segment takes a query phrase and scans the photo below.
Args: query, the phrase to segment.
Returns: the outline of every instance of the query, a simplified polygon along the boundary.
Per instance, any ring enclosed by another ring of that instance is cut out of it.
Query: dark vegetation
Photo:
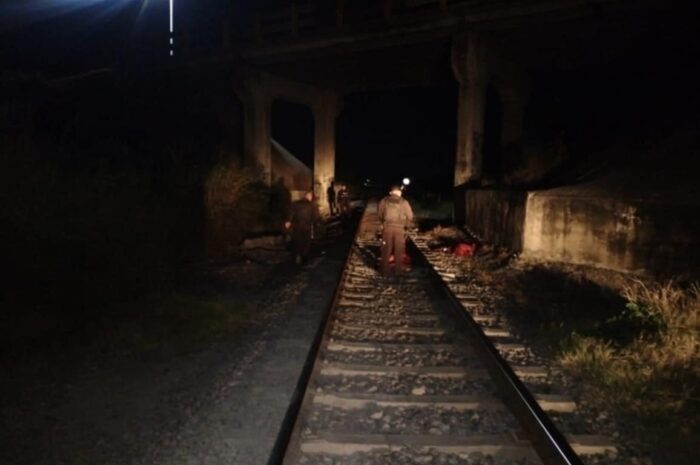
[[[67,83],[32,81],[10,83],[7,116],[0,139],[0,218],[2,222],[0,246],[7,272],[0,304],[3,361],[15,366],[20,361],[39,360],[50,364],[44,356],[61,357],[82,351],[125,352],[170,346],[185,347],[235,330],[248,312],[246,303],[226,298],[202,284],[202,274],[195,271],[212,255],[237,260],[237,248],[245,235],[270,228],[269,193],[255,171],[241,168],[240,138],[235,129],[240,108],[235,100],[228,101],[215,94],[222,83],[203,76],[157,76],[130,81],[109,75],[83,78]]]
[[[591,405],[614,414],[622,433],[650,455],[655,463],[696,464],[697,445],[700,440],[700,294],[697,284],[643,281],[614,272],[572,266],[518,263],[509,260],[502,253],[486,250],[467,265],[481,283],[496,291],[500,303],[507,308],[525,335],[576,379],[581,396]]]

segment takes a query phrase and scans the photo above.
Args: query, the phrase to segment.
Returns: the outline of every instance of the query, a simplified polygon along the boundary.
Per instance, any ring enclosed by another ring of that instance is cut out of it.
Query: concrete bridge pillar
[[[238,92],[244,108],[244,154],[246,165],[254,166],[259,170],[263,182],[270,186],[272,180],[271,175],[272,166],[271,153],[271,107],[272,101],[264,85],[257,79],[246,79],[244,90]]]
[[[313,189],[322,215],[330,215],[330,210],[326,192],[335,175],[335,161],[336,121],[341,109],[341,100],[335,93],[327,91],[320,91],[313,104],[313,109],[315,126],[314,137],[314,184]]]
[[[460,186],[473,181],[478,181],[482,175],[483,157],[482,153],[483,145],[484,107],[486,88],[486,67],[483,40],[476,31],[456,36],[453,41],[451,57],[453,71],[459,85],[457,117],[457,137],[454,182],[454,186]]]
[[[501,144],[504,150],[508,152],[519,150],[522,146],[523,127],[525,111],[529,98],[530,83],[526,74],[513,72],[499,80],[498,86],[499,94],[503,107],[501,130]]]

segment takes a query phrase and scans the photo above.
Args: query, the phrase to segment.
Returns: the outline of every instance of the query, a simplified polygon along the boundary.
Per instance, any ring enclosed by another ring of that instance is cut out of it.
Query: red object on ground
[[[455,248],[454,251],[455,256],[466,257],[472,257],[476,249],[476,244],[459,243]]]
[[[405,266],[409,266],[412,265],[412,261],[409,255],[408,254],[404,254],[403,263]],[[395,258],[394,255],[391,255],[389,259],[390,264],[395,262]]]

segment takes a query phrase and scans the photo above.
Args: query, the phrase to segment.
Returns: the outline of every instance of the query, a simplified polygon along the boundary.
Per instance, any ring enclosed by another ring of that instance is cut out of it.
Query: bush
[[[636,331],[636,336],[625,346],[600,338],[572,336],[570,345],[563,350],[560,357],[561,363],[573,373],[586,381],[587,393],[591,400],[613,411],[633,425],[636,434],[655,450],[664,451],[667,463],[694,463],[695,458],[690,444],[697,444],[700,435],[700,294],[698,284],[684,289],[672,283],[648,285],[634,280],[624,288],[622,293],[628,301],[625,307],[613,321],[617,327],[628,326],[626,337]]]
[[[209,241],[209,252],[217,255],[235,252],[245,234],[270,227],[269,188],[261,182],[257,171],[231,163],[215,165],[211,170],[193,163],[194,155],[184,150],[143,160],[126,145],[104,142],[76,152],[42,151],[0,140],[0,221],[0,252],[12,272],[4,293],[0,318],[13,322],[11,333],[3,334],[3,344],[33,346],[57,334],[90,333],[80,329],[108,317],[130,324],[129,308],[140,305],[147,296],[180,290],[193,279],[186,265],[204,256],[207,234],[219,242]],[[213,320],[228,318],[226,313],[210,311]]]
[[[612,318],[608,319],[606,323],[606,328],[610,333],[615,334],[615,338],[619,341],[628,341],[640,335],[655,336],[665,329],[665,321],[657,310],[647,305],[628,301],[621,313]]]
[[[261,176],[258,170],[241,166],[234,162],[225,162],[217,165],[211,170],[205,182],[205,203],[208,227],[207,249],[210,256],[227,255],[236,251],[244,237],[251,232],[270,229],[271,212],[269,210],[270,190],[261,180]]]
[[[642,309],[655,324],[659,326],[659,333],[663,335],[678,335],[682,333],[696,333],[700,326],[700,286],[696,283],[684,289],[671,282],[649,286],[640,281],[634,281],[623,289],[623,296],[629,301],[628,306]]]
[[[3,186],[0,207],[3,223],[2,253],[14,269],[11,288],[15,293],[59,307],[63,304],[73,310],[92,306],[97,302],[135,296],[167,284],[173,267],[201,253],[198,226],[202,201],[196,197],[200,191],[193,181],[190,185],[157,183],[147,170],[139,167],[108,168],[98,153],[91,158],[86,155],[82,166],[59,160],[59,154],[41,154],[9,149],[6,145],[0,160],[0,182]]]

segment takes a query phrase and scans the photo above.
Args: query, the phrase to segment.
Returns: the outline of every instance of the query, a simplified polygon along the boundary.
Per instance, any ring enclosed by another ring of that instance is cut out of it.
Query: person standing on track
[[[334,181],[331,181],[329,186],[327,189],[327,198],[329,206],[330,211],[330,215],[333,216],[337,214],[336,195],[335,186]]]
[[[406,228],[410,225],[413,220],[413,214],[412,209],[408,201],[402,197],[402,191],[399,185],[395,185],[391,187],[389,195],[383,198],[380,202],[378,208],[378,215],[382,225],[381,270],[382,274],[386,276],[390,273],[390,257],[394,255],[394,261],[395,271],[397,275],[404,271],[405,237]]]
[[[299,264],[307,260],[310,250],[313,237],[313,228],[318,215],[316,206],[313,200],[313,192],[307,191],[302,199],[298,200],[292,204],[290,219],[285,222],[286,229],[291,231],[292,244],[295,262]]]
[[[337,198],[338,206],[340,214],[343,219],[347,219],[351,216],[351,212],[350,199],[349,192],[346,185],[341,185]]]

